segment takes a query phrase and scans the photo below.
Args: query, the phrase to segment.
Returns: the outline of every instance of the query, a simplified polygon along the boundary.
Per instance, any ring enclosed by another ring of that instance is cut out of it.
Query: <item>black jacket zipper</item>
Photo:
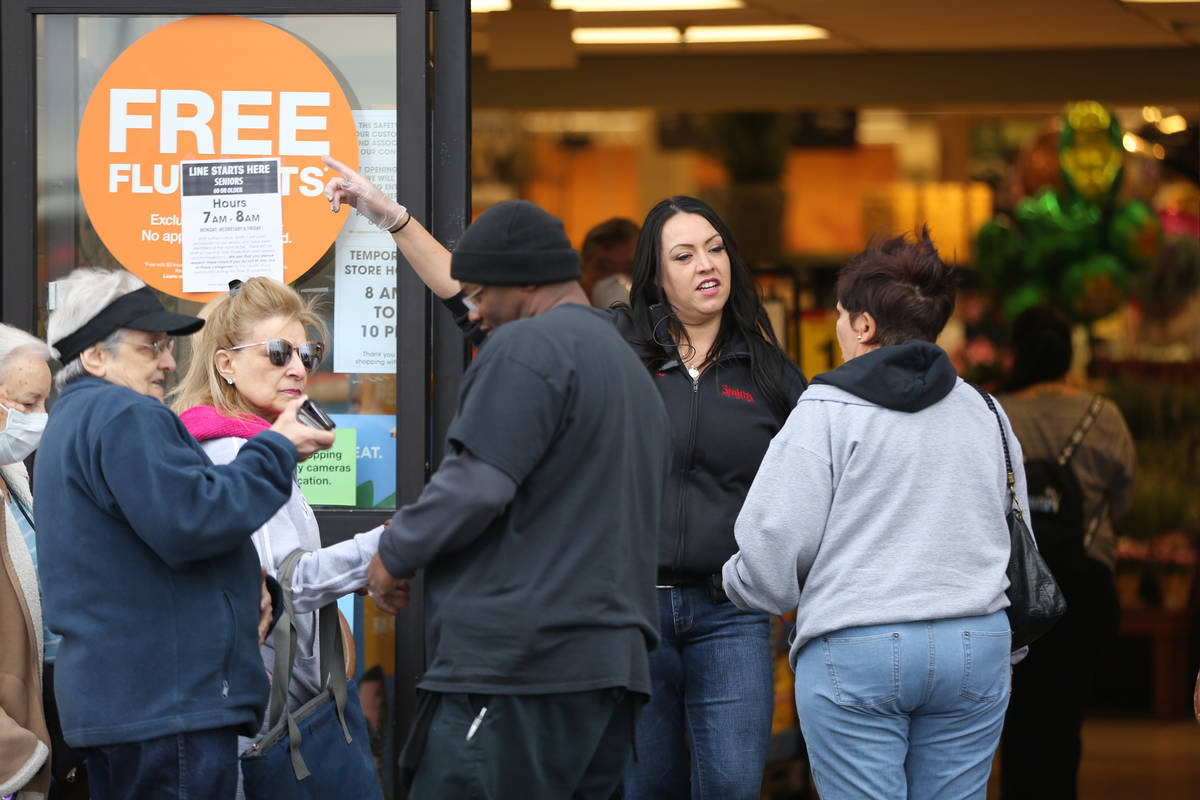
[[[673,567],[677,570],[684,562],[686,519],[686,494],[687,486],[686,473],[691,471],[694,454],[698,417],[698,386],[704,376],[702,372],[696,379],[690,379],[692,384],[692,391],[690,409],[690,429],[685,462],[682,466],[683,475],[681,476],[677,515],[676,549]],[[681,363],[679,369],[683,369]]]

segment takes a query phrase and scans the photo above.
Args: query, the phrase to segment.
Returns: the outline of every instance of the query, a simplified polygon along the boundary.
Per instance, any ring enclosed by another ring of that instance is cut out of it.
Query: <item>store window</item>
[[[396,20],[394,15],[229,17],[42,15],[37,17],[37,163],[39,259],[45,266],[38,304],[39,329],[53,300],[53,283],[78,265],[128,269],[148,281],[168,307],[195,314],[214,291],[189,291],[206,269],[209,289],[258,272],[265,260],[247,256],[258,243],[242,219],[258,222],[266,247],[282,238],[282,279],[317,301],[329,330],[325,358],[308,383],[307,392],[333,415],[339,430],[336,448],[301,467],[301,484],[314,506],[391,509],[396,505],[396,379],[397,257],[393,242],[349,209],[334,217],[320,193],[330,173],[320,167],[322,149],[358,167],[386,191],[396,191]],[[254,169],[252,158],[278,159],[280,197],[235,194],[249,178],[234,174],[211,179],[202,198],[208,220],[227,220],[228,225],[204,225],[192,219],[179,187],[185,164],[213,165],[213,172]],[[267,219],[273,202],[278,221],[274,230]]]
[[[109,14],[105,0],[43,0],[3,4],[3,151],[5,280],[0,300],[5,320],[43,336],[56,282],[77,266],[130,269],[148,282],[169,309],[195,314],[221,285],[184,291],[183,237],[188,219],[181,193],[186,162],[209,162],[208,203],[234,184],[221,161],[270,161],[276,177],[274,207],[207,208],[232,227],[237,209],[264,229],[274,212],[280,235],[250,242],[217,238],[216,256],[202,262],[214,283],[221,269],[246,268],[256,246],[282,247],[283,279],[307,296],[318,298],[329,333],[324,361],[309,380],[308,392],[334,416],[342,436],[336,459],[306,484],[326,545],[379,524],[399,505],[416,498],[438,457],[465,362],[462,336],[396,254],[393,243],[347,210],[334,218],[318,189],[331,174],[322,172],[312,142],[330,141],[330,152],[400,198],[439,239],[452,245],[469,219],[468,11],[465,4],[430,12],[421,4],[360,0],[351,11],[324,0],[296,0],[287,15],[262,15],[254,2],[221,3],[220,10],[243,16],[215,16],[216,6],[177,0],[156,0],[122,4],[123,15]],[[415,686],[425,666],[421,577],[416,575],[411,608],[395,618],[380,614],[369,600],[352,596],[340,606],[353,623],[360,694],[372,728],[371,742],[388,796],[404,796],[394,777],[397,750],[415,710]],[[195,20],[211,28],[207,39],[189,47],[168,43],[140,63],[129,55]],[[103,118],[93,131],[84,130],[98,93]],[[317,85],[283,85],[300,74],[326,76]],[[256,25],[268,43],[246,43],[237,37]],[[292,56],[271,57],[271,47],[287,47]],[[150,244],[175,245],[166,255]]]

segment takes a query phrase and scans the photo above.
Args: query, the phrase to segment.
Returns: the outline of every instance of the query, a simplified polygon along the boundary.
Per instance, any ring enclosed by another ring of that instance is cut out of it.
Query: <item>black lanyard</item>
[[[4,481],[9,497],[13,499],[18,508],[28,523],[31,529],[37,530],[30,513],[22,499],[14,490],[12,486],[1,472],[0,477]]]

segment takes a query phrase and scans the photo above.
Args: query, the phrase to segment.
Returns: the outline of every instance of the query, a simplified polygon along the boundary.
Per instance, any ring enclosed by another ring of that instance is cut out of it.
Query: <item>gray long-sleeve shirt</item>
[[[448,452],[416,502],[397,511],[379,544],[379,556],[389,573],[397,577],[406,577],[428,564],[438,555],[461,549],[474,541],[505,508],[516,494],[517,484],[507,474],[464,450],[456,453]]]

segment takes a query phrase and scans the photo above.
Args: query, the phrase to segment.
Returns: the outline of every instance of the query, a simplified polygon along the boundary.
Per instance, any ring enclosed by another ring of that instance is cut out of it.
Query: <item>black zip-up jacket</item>
[[[723,564],[737,549],[733,526],[768,445],[788,416],[774,411],[753,381],[748,344],[739,339],[693,382],[671,346],[663,347],[663,363],[651,373],[671,420],[673,456],[661,513],[658,564],[660,572],[681,573],[701,578],[719,573]],[[468,339],[478,345],[483,338],[478,326],[469,322],[461,294],[443,301]],[[808,383],[798,368],[788,359],[780,387],[789,404],[789,411]],[[643,339],[627,310],[616,308],[607,310],[621,334],[631,343]]]

